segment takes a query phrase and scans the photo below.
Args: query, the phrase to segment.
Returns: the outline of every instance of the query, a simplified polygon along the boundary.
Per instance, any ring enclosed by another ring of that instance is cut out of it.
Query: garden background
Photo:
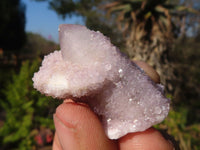
[[[200,150],[200,0],[120,0],[116,1],[112,0],[36,0],[38,5],[45,2],[48,3],[49,9],[56,12],[58,17],[71,19],[70,18],[76,16],[81,17],[84,25],[93,30],[98,30],[102,32],[111,39],[112,43],[119,47],[122,52],[127,54],[131,59],[144,61],[154,67],[161,77],[161,82],[166,86],[166,94],[171,100],[171,109],[168,117],[160,124],[155,127],[170,134],[177,140],[179,145],[182,150]],[[26,5],[19,0],[1,0],[0,3],[0,149],[51,149],[51,147],[54,131],[53,118],[52,116],[60,102],[50,97],[46,97],[42,95],[33,88],[32,81],[33,73],[38,70],[42,59],[45,55],[59,48],[59,44],[38,34],[25,31],[26,21]]]

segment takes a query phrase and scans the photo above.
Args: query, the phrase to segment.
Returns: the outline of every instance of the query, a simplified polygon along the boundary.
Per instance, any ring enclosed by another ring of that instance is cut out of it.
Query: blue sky
[[[43,37],[48,38],[52,38],[52,40],[58,42],[58,28],[59,24],[65,24],[63,23],[74,24],[83,24],[83,20],[81,17],[77,17],[75,16],[71,18],[67,18],[64,20],[60,17],[54,11],[49,9],[48,7],[48,3],[46,2],[37,2],[30,0],[22,0],[22,1],[26,6],[26,31],[30,31],[32,32],[41,34]]]

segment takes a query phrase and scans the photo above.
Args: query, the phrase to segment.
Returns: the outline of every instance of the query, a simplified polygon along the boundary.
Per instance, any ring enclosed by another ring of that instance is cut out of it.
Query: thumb
[[[58,140],[54,141],[55,142],[59,141],[60,146],[61,145],[62,149],[68,150],[86,150],[90,149],[101,150],[112,150],[117,149],[117,144],[113,141],[109,140],[105,134],[101,124],[96,115],[90,110],[88,106],[83,104],[71,102],[65,102],[58,107],[55,114],[54,115],[54,121],[56,129],[56,132]]]

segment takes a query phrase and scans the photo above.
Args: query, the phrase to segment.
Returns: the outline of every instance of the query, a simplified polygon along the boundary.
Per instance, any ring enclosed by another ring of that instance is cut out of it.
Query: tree
[[[11,50],[16,52],[18,50],[22,47],[25,42],[26,37],[25,30],[25,5],[21,3],[20,4],[20,0],[1,0],[0,3],[0,44],[0,48],[7,50]]]
[[[155,68],[161,77],[161,81],[167,88],[168,92],[173,90],[171,84],[173,76],[173,66],[170,60],[169,55],[170,51],[173,47],[173,42],[174,38],[178,36],[183,34],[184,28],[181,33],[179,28],[188,23],[184,22],[183,24],[177,24],[177,20],[182,21],[184,17],[190,16],[199,13],[195,9],[188,7],[175,4],[166,0],[128,0],[120,1],[120,0],[108,4],[104,7],[107,9],[109,15],[113,13],[117,15],[117,20],[119,28],[124,31],[124,36],[126,39],[126,44],[129,55],[136,60],[142,60],[147,62]]]

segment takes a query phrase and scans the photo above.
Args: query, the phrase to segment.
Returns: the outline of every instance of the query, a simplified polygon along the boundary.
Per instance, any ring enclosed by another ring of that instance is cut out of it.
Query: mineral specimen
[[[33,79],[35,88],[48,96],[61,99],[72,98],[78,102],[86,102],[100,118],[106,133],[110,139],[117,139],[131,132],[143,131],[152,126],[164,120],[168,113],[170,101],[164,97],[163,86],[152,81],[144,72],[144,71],[131,61],[121,54],[117,47],[111,44],[110,40],[101,33],[99,32],[92,31],[81,25],[60,25],[59,30],[61,51],[56,51],[45,57],[40,68],[39,72],[35,73]]]

